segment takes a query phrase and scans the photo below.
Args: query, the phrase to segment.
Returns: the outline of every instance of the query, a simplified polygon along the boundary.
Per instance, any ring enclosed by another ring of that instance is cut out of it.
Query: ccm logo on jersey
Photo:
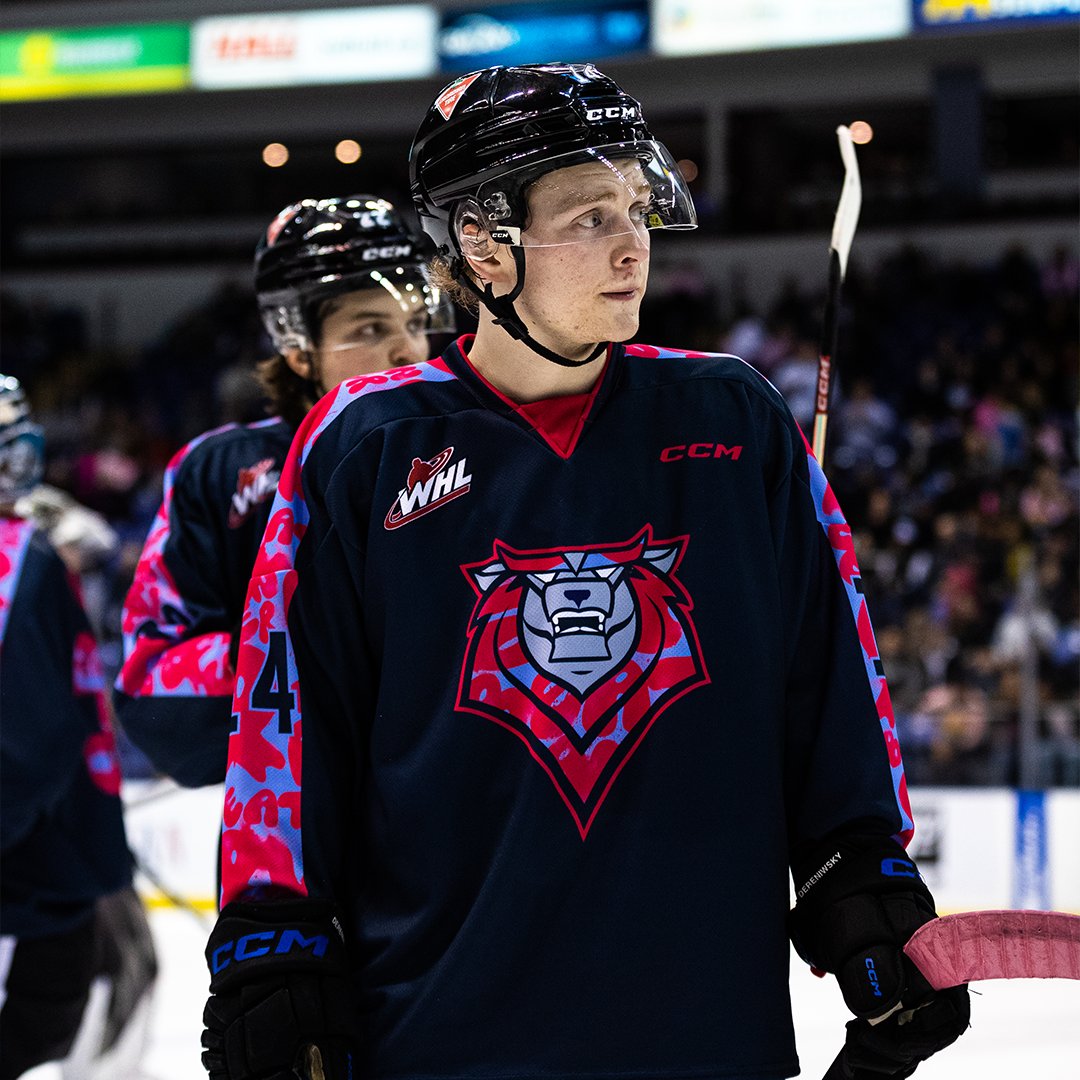
[[[455,463],[450,462],[455,448],[451,446],[443,450],[431,460],[413,459],[405,488],[400,490],[384,521],[384,525],[387,530],[395,529],[421,517],[470,491],[472,476],[466,472],[467,459],[463,458]]]
[[[699,443],[677,445],[664,448],[659,455],[661,462],[672,462],[689,458],[698,459],[715,459],[727,457],[733,460],[738,460],[744,448],[740,445],[730,447],[720,443],[698,442]]]

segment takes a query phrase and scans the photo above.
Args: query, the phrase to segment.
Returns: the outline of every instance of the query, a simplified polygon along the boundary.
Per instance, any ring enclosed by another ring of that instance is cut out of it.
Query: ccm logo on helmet
[[[597,107],[589,108],[585,110],[586,119],[590,122],[615,119],[630,120],[641,120],[639,109],[633,105],[621,105],[619,106]]]
[[[399,244],[365,249],[362,256],[363,261],[405,259],[412,255],[412,245],[406,244]]]
[[[719,443],[699,442],[691,444],[671,446],[663,449],[659,456],[661,461],[668,462],[682,460],[687,458],[700,459],[710,459],[728,457],[734,460],[738,460],[744,448],[740,445],[729,447]]]

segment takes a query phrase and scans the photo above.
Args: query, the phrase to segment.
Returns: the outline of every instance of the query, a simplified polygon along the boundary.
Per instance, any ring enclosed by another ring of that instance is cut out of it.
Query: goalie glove
[[[328,902],[297,900],[229,904],[222,912],[205,949],[211,976],[211,994],[204,1011],[203,1064],[212,1080],[293,1080],[307,1075],[312,1046],[317,1047],[325,1080],[344,1080],[351,1075],[354,1020],[348,976],[348,959],[341,925]]]
[[[936,992],[902,951],[916,929],[936,917],[933,898],[913,863],[899,843],[882,836],[849,834],[818,850],[795,867],[797,904],[791,915],[790,934],[798,954],[815,968],[835,974],[845,1001],[857,1018],[848,1024],[847,1057],[849,1064],[886,1076],[909,1077],[919,1062],[956,1040],[969,1024],[970,1006],[966,985]]]

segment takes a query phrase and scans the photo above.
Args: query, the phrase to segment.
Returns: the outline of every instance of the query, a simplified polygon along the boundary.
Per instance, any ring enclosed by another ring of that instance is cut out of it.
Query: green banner
[[[1,33],[0,38],[0,102],[122,93],[140,93],[180,89],[190,85],[190,32],[188,24],[146,24],[85,29],[51,29]]]

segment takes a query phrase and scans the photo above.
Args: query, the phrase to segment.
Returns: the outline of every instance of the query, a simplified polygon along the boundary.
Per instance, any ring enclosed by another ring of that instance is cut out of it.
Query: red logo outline
[[[465,92],[479,76],[483,72],[476,72],[462,77],[449,84],[439,95],[435,101],[435,106],[446,121],[449,119]]]
[[[470,619],[455,708],[491,720],[518,736],[548,775],[573,818],[583,842],[614,783],[661,713],[686,693],[711,683],[692,616],[693,602],[676,575],[689,541],[688,535],[656,542],[648,525],[629,541],[575,547],[517,551],[496,540],[490,558],[460,567],[478,596]],[[621,651],[621,661],[585,689],[575,688],[521,644],[526,635],[524,604],[530,590],[538,592],[529,575],[565,576],[569,585],[597,584],[596,577],[573,576],[590,564],[603,570],[599,575],[621,574],[621,586],[629,590],[636,618],[632,643]]]

